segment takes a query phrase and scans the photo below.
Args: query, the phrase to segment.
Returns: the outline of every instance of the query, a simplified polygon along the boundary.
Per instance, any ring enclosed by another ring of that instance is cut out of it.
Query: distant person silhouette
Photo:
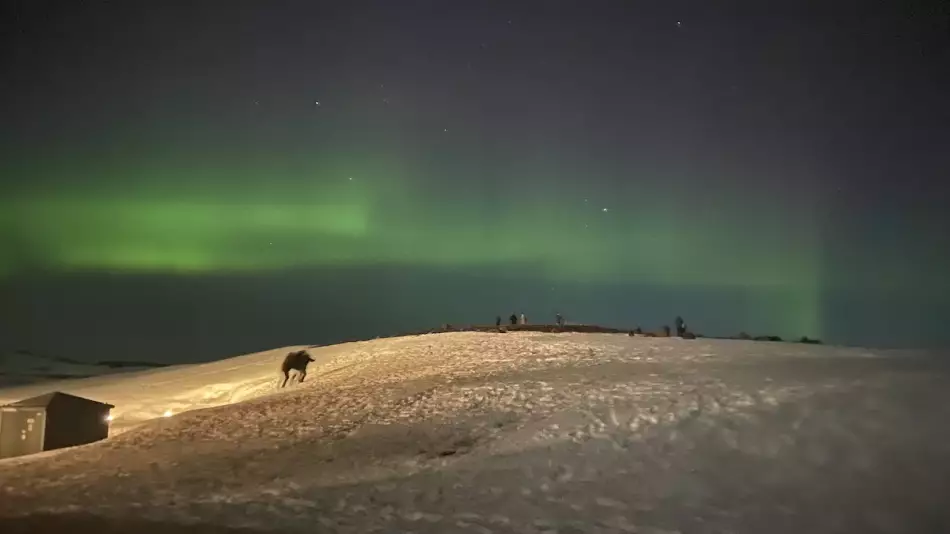
[[[556,324],[559,328],[564,326],[564,320],[563,316],[559,313],[557,313],[556,316]]]
[[[685,334],[687,330],[686,325],[682,317],[678,316],[675,319],[675,327],[677,334],[677,336],[681,337]]]
[[[527,324],[527,321],[526,316],[523,312],[520,316],[520,324],[525,325]]]
[[[306,376],[306,369],[309,363],[315,361],[305,349],[300,351],[290,352],[284,359],[281,366],[281,371],[284,377],[280,387],[285,387],[290,377],[290,371],[297,371],[298,383],[303,382]]]
[[[512,325],[516,325],[518,321],[518,319],[517,315],[513,313],[509,318],[511,326]]]
[[[502,321],[501,317],[500,316],[496,316],[496,321],[495,323],[496,327],[500,326]]]

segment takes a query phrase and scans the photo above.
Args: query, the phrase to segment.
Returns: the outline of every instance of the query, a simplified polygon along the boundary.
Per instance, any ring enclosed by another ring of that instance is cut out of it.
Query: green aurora
[[[623,207],[602,208],[594,202],[533,195],[486,210],[462,197],[456,202],[426,197],[426,192],[411,189],[374,191],[343,175],[338,186],[293,187],[277,192],[242,187],[229,194],[206,194],[187,191],[151,191],[134,194],[83,193],[17,194],[3,198],[0,219],[2,232],[27,249],[6,248],[2,263],[5,272],[14,272],[28,259],[47,269],[70,271],[75,269],[198,273],[377,263],[451,267],[483,264],[537,263],[551,279],[620,280],[658,284],[762,286],[783,285],[807,288],[820,274],[815,242],[791,246],[777,239],[781,228],[761,220],[746,229],[731,221],[701,219],[654,198],[653,205],[626,212]],[[624,232],[605,232],[603,226],[621,224],[628,230]],[[734,234],[743,233],[746,243],[737,243]]]
[[[195,164],[176,167],[119,165],[107,170],[79,172],[76,187],[43,185],[69,183],[58,168],[23,168],[40,179],[4,194],[0,202],[0,276],[9,280],[31,273],[171,274],[181,276],[211,276],[230,273],[265,274],[290,269],[338,269],[394,266],[446,270],[500,269],[511,278],[566,284],[598,284],[691,290],[727,290],[758,304],[736,304],[740,310],[768,308],[768,315],[788,333],[822,334],[822,295],[830,289],[872,290],[885,297],[927,287],[931,294],[946,293],[937,260],[927,272],[910,255],[886,254],[859,270],[844,270],[840,258],[829,258],[819,209],[801,203],[764,201],[753,192],[743,197],[726,192],[685,195],[680,191],[619,189],[609,196],[558,175],[556,188],[537,188],[538,178],[519,183],[517,177],[536,168],[522,165],[506,171],[508,186],[493,189],[477,183],[477,176],[453,181],[451,189],[441,189],[435,171],[388,158],[366,158],[364,163],[350,159],[330,165],[292,161],[284,166]]]
[[[736,203],[730,220],[707,214],[709,198],[678,198],[670,194],[616,192],[623,202],[585,192],[582,185],[537,191],[513,187],[490,194],[476,190],[441,191],[396,165],[351,169],[341,166],[287,170],[265,187],[253,176],[274,175],[274,169],[245,168],[236,172],[126,169],[111,171],[133,177],[121,188],[116,177],[97,183],[113,185],[99,188],[22,188],[0,200],[0,233],[8,243],[0,257],[0,270],[7,278],[28,271],[198,275],[388,265],[450,269],[485,266],[510,267],[512,275],[560,283],[638,284],[659,287],[731,287],[782,293],[782,315],[802,333],[819,334],[818,302],[822,273],[818,227],[798,226],[797,233],[787,230],[790,214],[750,203]]]

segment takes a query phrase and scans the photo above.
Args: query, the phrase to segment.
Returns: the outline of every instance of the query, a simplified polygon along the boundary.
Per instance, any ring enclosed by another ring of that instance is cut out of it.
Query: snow
[[[148,420],[163,416],[168,412],[175,413],[232,403],[272,391],[279,365],[288,351],[307,347],[288,347],[209,363],[173,366],[108,375],[108,370],[101,370],[100,376],[56,381],[44,381],[23,386],[0,389],[0,405],[56,390],[114,405],[112,428],[119,431]]]
[[[314,358],[305,383],[277,391],[278,363],[293,346],[217,362],[64,382],[61,390],[113,404],[117,434],[97,444],[0,461],[0,528],[4,532],[38,532],[64,525],[114,532],[131,528],[146,532],[220,531],[233,527],[272,532],[501,532],[572,533],[947,532],[950,522],[943,500],[950,492],[950,373],[942,355],[749,341],[657,339],[604,334],[490,333],[462,332],[377,340],[309,349]],[[0,390],[0,403],[50,391],[47,385]]]

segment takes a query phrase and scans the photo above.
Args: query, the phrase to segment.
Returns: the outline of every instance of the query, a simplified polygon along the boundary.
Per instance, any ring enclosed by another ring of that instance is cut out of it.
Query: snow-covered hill
[[[198,533],[243,527],[262,532],[626,532],[649,533],[950,532],[950,515],[944,501],[950,490],[950,374],[944,359],[932,355],[745,341],[632,338],[625,335],[463,332],[377,340],[310,349],[316,359],[306,383],[276,392],[276,366],[291,347],[215,362],[0,391],[0,403],[55,389],[115,404],[116,425],[129,429],[97,444],[0,462],[0,531],[40,533],[42,528],[93,529],[100,531],[180,532],[186,522]],[[157,418],[167,409],[177,415]]]
[[[60,391],[113,404],[113,430],[122,430],[148,420],[163,416],[167,412],[174,413],[232,403],[273,391],[280,362],[288,351],[307,347],[289,347],[202,364],[178,365],[152,369],[127,371],[120,374],[106,370],[97,376],[64,380],[46,380],[25,385],[0,389],[0,405],[52,391]]]

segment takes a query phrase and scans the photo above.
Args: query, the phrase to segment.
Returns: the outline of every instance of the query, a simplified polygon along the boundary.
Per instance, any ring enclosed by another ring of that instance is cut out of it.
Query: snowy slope
[[[947,532],[950,524],[944,501],[950,490],[950,374],[939,356],[747,341],[654,339],[599,334],[453,333],[371,341],[311,349],[316,360],[305,384],[274,392],[276,364],[291,347],[212,363],[70,382],[65,391],[113,403],[120,420],[138,421],[163,411],[218,406],[149,421],[98,444],[0,462],[0,530],[6,533],[67,526],[107,531],[178,532],[186,522],[197,531],[243,527],[262,532],[710,532]],[[42,390],[0,390],[0,400],[28,396]]]
[[[112,412],[114,429],[122,430],[129,426],[161,416],[168,411],[174,413],[236,402],[274,389],[277,368],[288,351],[306,347],[290,347],[203,364],[181,365],[112,374],[104,371],[88,378],[38,382],[23,386],[0,389],[0,405],[52,391],[60,391],[112,404],[116,407]]]

